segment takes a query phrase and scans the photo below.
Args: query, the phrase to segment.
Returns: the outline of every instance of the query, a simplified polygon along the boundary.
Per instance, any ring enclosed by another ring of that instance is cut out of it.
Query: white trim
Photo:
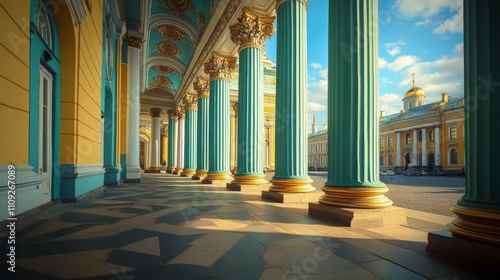
[[[81,0],[66,0],[67,3],[74,18],[76,22],[76,23],[81,24],[83,21],[86,15],[85,10],[84,8]]]
[[[447,120],[443,123],[450,123],[462,121],[466,120],[463,118],[456,118],[458,119],[453,119]]]
[[[40,184],[40,176],[34,172],[34,167],[29,165],[25,165],[11,164],[15,167],[16,175],[16,180],[15,178],[16,187],[20,187],[38,185]],[[8,177],[8,164],[0,164],[0,189],[7,187]]]
[[[406,132],[410,130],[417,129],[425,127],[429,127],[440,126],[441,124],[441,122],[436,122],[432,123],[428,123],[416,125],[399,129],[395,129],[381,133],[379,134],[382,135],[391,133],[395,133],[398,131],[402,132]]]
[[[99,164],[73,164],[71,167],[71,164],[67,165],[68,164],[62,164],[61,167],[61,173],[62,177],[66,179],[69,178],[80,178],[85,177],[92,176],[105,173],[105,168],[101,167],[103,166]],[[71,171],[72,172],[67,172],[66,173],[67,169],[70,169],[67,171]]]

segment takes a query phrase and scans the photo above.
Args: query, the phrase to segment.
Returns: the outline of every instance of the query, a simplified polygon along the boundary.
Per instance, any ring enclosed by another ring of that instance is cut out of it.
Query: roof
[[[308,136],[308,138],[312,138],[324,135],[327,135],[328,131],[323,130],[312,134],[310,134]]]
[[[447,102],[441,105],[441,101],[423,105],[415,107],[402,113],[398,113],[386,116],[380,119],[380,124],[386,124],[392,122],[414,118],[415,118],[431,114],[435,112],[452,110],[464,107],[463,98],[459,97],[457,98],[452,98]]]

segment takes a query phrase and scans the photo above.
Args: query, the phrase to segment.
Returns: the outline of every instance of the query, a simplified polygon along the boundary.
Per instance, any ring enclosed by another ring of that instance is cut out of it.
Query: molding
[[[63,179],[68,179],[81,178],[86,177],[93,176],[106,173],[105,172],[105,170],[102,165],[98,164],[61,164],[61,175]]]
[[[85,18],[86,14],[81,0],[66,0],[67,3],[74,18],[78,24],[81,24]],[[90,13],[91,12],[91,8],[89,8]]]
[[[15,168],[16,172],[15,177],[16,188],[37,185],[39,185],[41,182],[39,174],[35,173],[32,166],[28,165],[22,165],[12,164]],[[5,164],[0,164],[0,190],[4,189],[8,187],[7,183],[8,181],[8,173],[7,173],[9,165]]]

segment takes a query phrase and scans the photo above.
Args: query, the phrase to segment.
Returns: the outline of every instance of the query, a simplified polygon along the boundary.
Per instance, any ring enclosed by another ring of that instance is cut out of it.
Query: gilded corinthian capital
[[[211,79],[221,79],[230,80],[232,72],[235,70],[237,57],[230,57],[224,56],[214,51],[211,58],[204,64],[205,68],[204,67],[204,72],[209,75]]]
[[[198,94],[198,98],[208,98],[209,96],[209,81],[202,77],[198,77],[196,81],[193,83],[193,87],[194,89]]]
[[[238,23],[230,27],[231,36],[231,40],[236,44],[240,46],[240,50],[244,48],[252,46],[254,47],[263,48],[265,44],[265,40],[273,35],[275,31],[274,22],[277,17],[267,17],[259,16],[254,13],[248,8],[243,8],[243,12],[241,18],[238,19]]]
[[[183,107],[179,106],[178,105],[176,112],[178,119],[179,120],[185,119],[185,111]]]
[[[176,116],[176,111],[171,109],[172,110],[168,110],[167,112],[169,120],[170,119],[172,119],[176,117],[177,115]]]
[[[183,101],[185,110],[197,110],[197,102],[198,96],[196,95],[190,95],[186,94],[183,98]]]
[[[153,117],[160,117],[161,115],[161,108],[151,108],[150,111],[150,115]]]

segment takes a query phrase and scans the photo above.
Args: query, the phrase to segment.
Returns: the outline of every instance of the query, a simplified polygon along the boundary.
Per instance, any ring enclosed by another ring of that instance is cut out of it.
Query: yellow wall
[[[119,82],[120,88],[119,86],[119,90],[118,123],[119,128],[120,126],[120,131],[118,135],[119,154],[127,154],[127,137],[126,133],[127,129],[127,72],[128,74],[127,64],[121,64],[120,78]]]
[[[101,160],[101,93],[102,51],[102,28],[103,6],[102,1],[92,1],[92,12],[87,12],[84,20],[80,25],[68,24],[74,22],[66,7],[56,14],[56,21],[61,43],[61,152],[60,161],[64,164],[99,164]]]
[[[29,53],[30,49],[29,38],[29,25],[30,1],[2,1],[0,4],[0,56],[2,59],[0,70],[0,131],[4,132],[0,140],[0,164],[16,163],[17,164],[28,164],[29,124]]]

